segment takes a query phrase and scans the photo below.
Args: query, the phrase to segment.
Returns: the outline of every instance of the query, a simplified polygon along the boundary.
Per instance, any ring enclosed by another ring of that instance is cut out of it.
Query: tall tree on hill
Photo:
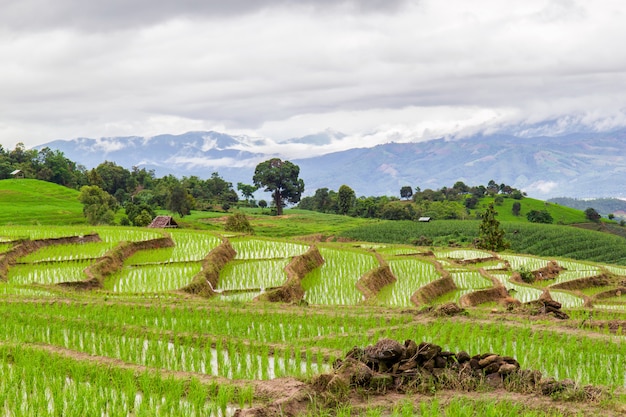
[[[274,158],[257,165],[253,178],[254,184],[260,188],[264,186],[264,191],[272,192],[272,197],[277,211],[277,215],[282,215],[285,202],[294,203],[300,201],[301,195],[304,191],[304,181],[298,178],[300,167],[288,161],[283,161],[278,158]]]
[[[406,199],[408,199],[407,200],[411,198],[413,194],[413,191],[411,186],[402,186],[400,190],[400,194],[401,198]]]
[[[114,220],[114,214],[118,207],[117,201],[109,193],[97,186],[84,186],[80,188],[79,200],[83,205],[83,214],[91,225],[101,224],[112,224]]]
[[[506,249],[509,245],[504,238],[504,232],[500,227],[500,223],[496,218],[497,212],[495,211],[493,203],[491,203],[482,218],[482,221],[479,227],[479,235],[476,246],[479,248],[494,251],[498,251]]]
[[[355,203],[356,199],[356,195],[352,188],[346,185],[342,185],[338,191],[338,200],[337,198],[338,213],[344,215],[348,214],[352,209]]]
[[[590,207],[585,210],[585,216],[587,220],[594,222],[599,222],[601,218],[601,216],[595,209]]]

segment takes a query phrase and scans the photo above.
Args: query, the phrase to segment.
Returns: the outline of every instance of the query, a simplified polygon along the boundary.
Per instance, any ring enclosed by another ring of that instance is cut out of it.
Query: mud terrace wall
[[[375,298],[378,293],[384,287],[397,281],[397,277],[393,274],[389,265],[385,263],[385,264],[373,270],[368,272],[361,277],[356,284],[356,288],[364,295],[366,300]]]
[[[411,302],[417,306],[429,304],[438,297],[450,291],[454,291],[457,287],[451,277],[450,273],[443,268],[439,262],[434,262],[435,267],[442,277],[418,289],[411,297]]]
[[[29,240],[27,239],[18,241],[14,247],[0,256],[0,281],[6,281],[8,276],[8,271],[11,266],[15,265],[17,259],[36,251],[41,248],[54,245],[75,244],[93,242],[100,242],[101,240],[98,234],[88,234],[88,235],[34,240]]]
[[[284,269],[288,277],[285,283],[280,287],[268,291],[256,297],[255,300],[259,301],[282,302],[299,302],[304,296],[305,291],[301,284],[302,279],[309,273],[323,264],[324,260],[317,247],[313,244],[304,254],[294,257],[288,265]]]
[[[138,251],[169,247],[173,247],[174,243],[170,236],[160,238],[136,242],[122,242],[108,252],[94,264],[85,269],[85,274],[87,275],[87,279],[83,281],[73,282],[66,282],[57,284],[61,286],[87,290],[103,288],[104,280],[110,275],[122,269],[124,260],[131,256]]]
[[[475,291],[464,295],[459,299],[459,303],[461,307],[469,307],[474,306],[488,302],[496,301],[499,302],[510,298],[507,292],[505,287],[501,286],[490,288],[482,290]]]
[[[204,297],[212,297],[215,293],[214,289],[218,286],[219,280],[219,276],[220,272],[228,262],[232,261],[236,257],[236,252],[228,239],[224,239],[221,244],[209,252],[209,254],[203,259],[201,271],[195,276],[190,284],[180,290],[190,294],[198,295]]]

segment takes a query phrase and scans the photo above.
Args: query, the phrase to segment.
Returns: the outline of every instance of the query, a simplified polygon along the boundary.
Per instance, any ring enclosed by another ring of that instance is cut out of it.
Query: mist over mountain
[[[323,186],[336,191],[343,183],[349,185],[359,195],[398,195],[401,187],[407,185],[423,189],[450,186],[459,180],[471,185],[486,184],[490,179],[522,189],[531,196],[543,199],[558,197],[589,198],[598,197],[626,197],[626,130],[603,133],[575,133],[559,136],[521,137],[503,134],[477,135],[460,139],[439,139],[414,143],[392,143],[323,154],[324,146],[343,139],[345,135],[330,131],[276,143],[268,139],[231,135],[215,132],[190,132],[180,135],[161,135],[149,138],[135,137],[59,140],[37,146],[60,150],[71,159],[91,169],[107,159],[129,169],[136,166],[154,170],[157,176],[167,175],[209,177],[214,171],[233,184],[238,182],[251,183],[256,164],[272,157],[287,158],[301,167],[300,177],[305,181],[307,196]],[[288,148],[293,155],[293,146],[300,146],[300,154],[318,156],[291,158],[284,157]]]

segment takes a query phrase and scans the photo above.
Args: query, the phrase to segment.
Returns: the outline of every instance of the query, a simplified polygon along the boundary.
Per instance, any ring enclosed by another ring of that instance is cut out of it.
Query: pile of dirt
[[[14,242],[14,246],[12,248],[0,255],[0,281],[7,281],[8,271],[16,262],[18,258],[25,256],[42,248],[47,246],[96,242],[100,242],[101,240],[98,234],[86,234],[88,235],[61,237],[57,238],[39,239],[33,240],[25,239]]]
[[[489,302],[495,301],[498,302],[502,302],[510,298],[508,292],[504,286],[497,286],[481,290],[473,291],[462,296],[459,300],[459,304],[463,307],[468,307],[475,306]]]
[[[381,339],[375,344],[363,348],[355,347],[347,353],[344,359],[337,360],[333,365],[334,372],[319,375],[311,382],[317,393],[329,392],[334,393],[341,393],[353,388],[365,389],[372,392],[381,393],[392,391],[403,393],[417,391],[431,392],[438,389],[459,389],[472,392],[483,384],[496,388],[508,389],[513,391],[551,395],[568,389],[577,390],[591,394],[594,390],[590,387],[580,388],[571,380],[557,381],[551,378],[543,379],[541,372],[532,370],[523,370],[515,358],[491,353],[487,353],[471,356],[463,351],[455,353],[443,351],[440,345],[424,342],[418,344],[412,340],[406,340],[403,344],[391,339]]]
[[[214,289],[218,286],[220,272],[226,264],[236,257],[236,252],[228,239],[224,239],[222,243],[212,250],[209,253],[204,259],[202,263],[202,269],[193,279],[191,283],[180,290],[184,292],[197,295],[204,297],[212,297],[215,293]]]
[[[544,290],[542,294],[538,300],[532,301],[524,304],[523,307],[529,309],[532,315],[551,315],[557,318],[562,320],[569,319],[569,316],[561,310],[562,304],[552,299],[548,290]]]
[[[561,267],[555,260],[550,260],[547,265],[543,268],[538,269],[532,272],[536,280],[553,280],[558,276],[561,271],[565,270],[565,268]]]
[[[292,260],[284,269],[288,277],[286,281],[282,286],[270,290],[255,297],[255,300],[260,301],[278,302],[295,303],[299,302],[303,299],[305,291],[301,284],[302,279],[310,272],[319,267],[325,262],[317,247],[313,244],[304,254],[294,257]]]
[[[356,284],[356,288],[364,295],[366,300],[375,298],[382,288],[397,281],[397,277],[393,274],[389,265],[385,264],[373,270],[368,272],[359,279]]]
[[[461,307],[455,303],[447,303],[437,306],[434,311],[433,314],[438,317],[449,317],[459,315],[463,315],[467,314],[466,310]]]
[[[442,278],[435,280],[424,286],[423,286],[413,293],[410,298],[411,302],[417,306],[422,306],[430,304],[432,301],[448,292],[454,291],[457,287],[448,271],[444,269],[442,265],[436,261],[434,263],[435,268]]]

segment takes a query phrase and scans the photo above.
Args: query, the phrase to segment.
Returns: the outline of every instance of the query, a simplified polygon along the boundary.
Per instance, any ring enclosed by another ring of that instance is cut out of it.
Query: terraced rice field
[[[305,303],[275,304],[251,300],[263,290],[285,284],[287,263],[308,250],[310,245],[293,241],[238,237],[230,239],[238,255],[220,272],[218,290],[224,292],[209,299],[180,292],[202,269],[202,260],[223,241],[220,236],[208,232],[171,231],[175,247],[141,250],[124,259],[113,272],[104,276],[102,289],[78,290],[58,286],[59,282],[87,280],[84,270],[95,265],[124,242],[162,238],[163,232],[141,229],[95,228],[103,242],[42,248],[19,257],[8,266],[0,284],[0,415],[125,415],[230,416],[236,409],[261,405],[284,394],[298,379],[306,381],[321,372],[330,372],[333,362],[355,346],[367,346],[382,338],[433,342],[450,351],[491,352],[516,357],[524,369],[539,369],[546,376],[602,386],[614,393],[612,402],[603,408],[559,401],[559,409],[530,401],[516,410],[520,395],[501,392],[487,399],[459,393],[454,402],[439,403],[439,393],[412,393],[402,411],[394,405],[373,403],[357,408],[347,399],[341,412],[335,408],[332,415],[449,415],[465,407],[470,415],[484,415],[486,404],[503,416],[509,410],[556,416],[583,406],[613,417],[626,402],[626,348],[622,330],[606,331],[584,327],[588,317],[608,323],[624,322],[624,296],[615,296],[596,303],[593,311],[582,309],[582,292],[550,290],[553,298],[572,311],[572,324],[513,316],[510,320],[502,307],[495,321],[490,315],[495,303],[453,320],[415,313],[421,306],[413,305],[409,298],[418,289],[442,277],[434,265],[440,261],[458,288],[434,300],[434,304],[458,299],[464,294],[493,286],[493,282],[482,275],[478,268],[511,263],[511,270],[490,272],[521,302],[536,301],[545,286],[509,282],[514,270],[543,268],[550,259],[508,253],[485,265],[456,262],[492,256],[482,251],[437,250],[434,257],[424,256],[426,251],[388,245],[370,248],[338,243],[318,244],[324,264],[308,273],[302,281]],[[85,228],[52,228],[46,232],[33,227],[8,227],[1,232],[0,256],[7,256],[14,246],[7,241],[27,236],[33,239],[81,235]],[[380,265],[376,251],[399,280],[383,288],[369,301],[355,286],[362,276]],[[557,260],[568,269],[547,285],[606,272],[626,277],[624,268],[575,261]],[[328,409],[315,409],[315,401],[303,412],[308,415],[327,415]],[[269,389],[274,379],[279,389]],[[424,407],[432,407],[432,414],[427,414]],[[595,296],[591,289],[584,295]]]

